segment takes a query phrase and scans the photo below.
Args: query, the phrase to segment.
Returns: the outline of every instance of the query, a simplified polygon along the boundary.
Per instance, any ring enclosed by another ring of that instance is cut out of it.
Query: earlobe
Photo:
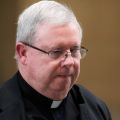
[[[25,45],[21,43],[17,43],[16,46],[16,52],[18,59],[22,64],[26,64],[26,58],[27,60],[26,51],[27,51]]]

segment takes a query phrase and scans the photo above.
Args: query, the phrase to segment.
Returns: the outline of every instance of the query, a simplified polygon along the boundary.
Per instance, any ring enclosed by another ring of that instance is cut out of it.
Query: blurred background
[[[56,0],[58,1],[67,4],[73,10],[82,26],[83,30],[83,45],[89,49],[86,59],[81,60],[81,74],[79,78],[79,83],[84,85],[85,86],[96,95],[98,96],[105,101],[109,108],[112,114],[113,120],[120,120],[120,93],[119,95],[120,89],[120,0]],[[11,77],[16,71],[16,63],[14,59],[14,54],[16,34],[16,28],[18,15],[28,6],[35,2],[40,1],[38,0],[11,0],[5,1],[7,0],[1,0],[0,3],[0,59],[0,83],[2,83]]]

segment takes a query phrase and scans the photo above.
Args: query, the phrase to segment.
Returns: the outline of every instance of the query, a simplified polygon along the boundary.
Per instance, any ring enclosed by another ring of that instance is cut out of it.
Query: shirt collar
[[[55,108],[59,107],[62,102],[62,100],[60,101],[55,101],[47,97],[42,95],[42,94],[39,93],[35,90],[23,79],[22,75],[18,72],[18,80],[20,88],[22,92],[23,97],[26,99],[27,99],[37,106],[37,107],[42,106],[45,108]]]

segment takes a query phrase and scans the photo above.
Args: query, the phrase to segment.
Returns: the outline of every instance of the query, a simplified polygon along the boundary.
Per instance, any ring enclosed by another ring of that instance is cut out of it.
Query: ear
[[[18,42],[17,44],[16,42],[16,54],[18,59],[22,64],[26,64],[27,55],[26,52],[27,54],[27,49],[25,45],[22,43]]]

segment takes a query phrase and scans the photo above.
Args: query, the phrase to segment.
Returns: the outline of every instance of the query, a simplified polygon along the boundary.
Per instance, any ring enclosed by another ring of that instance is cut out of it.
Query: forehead
[[[35,43],[39,44],[41,46],[57,46],[55,45],[62,46],[79,45],[81,44],[81,40],[82,36],[81,37],[79,29],[75,26],[75,25],[71,23],[72,24],[68,23],[70,24],[55,25],[47,24],[39,25],[38,24],[36,33],[35,37],[36,41]]]

